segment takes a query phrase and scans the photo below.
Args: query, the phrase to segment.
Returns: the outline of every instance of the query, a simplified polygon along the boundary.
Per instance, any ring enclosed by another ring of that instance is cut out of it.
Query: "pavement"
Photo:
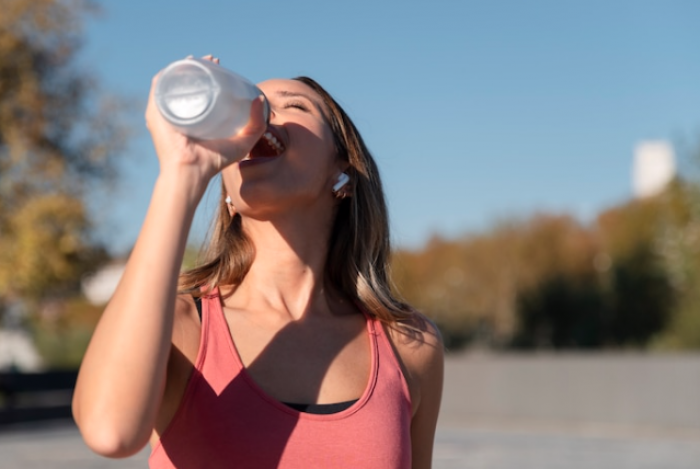
[[[700,469],[700,438],[693,434],[667,434],[651,432],[599,431],[520,423],[516,425],[499,422],[479,422],[475,424],[456,426],[440,426],[437,433],[433,469],[684,469]],[[90,452],[83,443],[75,426],[70,422],[49,423],[18,426],[0,429],[0,469],[142,469],[147,468],[148,448],[132,458],[113,460],[100,457]]]

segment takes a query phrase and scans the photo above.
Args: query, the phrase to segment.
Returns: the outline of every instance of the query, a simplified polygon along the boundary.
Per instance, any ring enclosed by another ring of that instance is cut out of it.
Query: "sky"
[[[152,0],[148,2],[101,0],[102,14],[87,19],[81,63],[97,77],[105,94],[118,94],[134,104],[129,117],[135,131],[126,154],[120,156],[121,178],[115,191],[96,194],[93,204],[102,236],[115,254],[126,253],[137,237],[159,168],[142,116],[152,77],[169,63],[185,56],[215,54],[223,65],[256,82],[271,78],[307,75],[319,81],[349,113],[379,164],[389,205],[394,245],[418,250],[433,234],[449,238],[482,231],[509,217],[523,218],[537,212],[568,213],[586,222],[607,207],[627,201],[632,195],[633,149],[642,141],[666,140],[680,145],[680,167],[687,149],[700,140],[700,2],[691,0],[483,1],[462,0],[344,1],[317,0],[250,2]],[[196,243],[204,237],[218,193],[214,192],[203,200],[190,237]]]

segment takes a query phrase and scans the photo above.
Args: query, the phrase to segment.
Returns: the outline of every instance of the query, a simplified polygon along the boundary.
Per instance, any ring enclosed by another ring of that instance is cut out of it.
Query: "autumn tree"
[[[448,343],[455,345],[469,341],[497,347],[506,346],[519,331],[518,300],[523,292],[538,288],[545,280],[557,276],[583,275],[591,272],[596,250],[595,243],[589,232],[569,216],[541,214],[526,220],[516,220],[500,223],[489,231],[452,240],[435,238],[419,251],[398,250],[394,257],[394,269],[397,285],[409,301],[434,319],[442,329]]]
[[[115,177],[114,158],[121,150],[127,133],[122,110],[115,100],[105,99],[98,89],[95,81],[77,62],[84,18],[96,9],[91,2],[77,0],[0,0],[0,315],[7,303],[19,301],[29,304],[66,294],[77,289],[80,277],[104,257],[105,252],[91,236],[91,218],[84,201],[96,184],[108,182]]]
[[[659,335],[669,323],[675,298],[658,249],[658,235],[662,221],[668,214],[661,197],[649,200],[633,201],[602,212],[594,224],[584,225],[568,215],[537,214],[526,219],[502,223],[485,232],[451,240],[435,237],[422,250],[400,250],[395,253],[393,267],[399,291],[413,304],[434,319],[441,328],[448,344],[453,347],[469,342],[500,348],[556,348],[645,347]]]

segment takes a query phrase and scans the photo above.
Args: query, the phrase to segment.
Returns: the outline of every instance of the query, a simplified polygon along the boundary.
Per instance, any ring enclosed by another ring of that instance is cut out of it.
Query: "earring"
[[[343,172],[339,176],[336,183],[331,190],[335,193],[337,193],[343,186],[349,182],[350,178],[347,174]]]
[[[224,200],[228,210],[230,217],[233,218],[236,212],[235,207],[232,202],[230,195],[227,195],[225,199]]]

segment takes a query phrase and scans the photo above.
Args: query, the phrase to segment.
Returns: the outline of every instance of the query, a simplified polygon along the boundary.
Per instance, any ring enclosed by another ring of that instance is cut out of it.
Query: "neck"
[[[259,310],[274,311],[293,320],[297,320],[308,314],[330,314],[333,309],[331,303],[338,297],[326,288],[325,279],[325,270],[331,226],[330,220],[319,223],[317,218],[307,219],[296,214],[290,214],[272,221],[243,218],[243,229],[253,242],[255,248],[255,259],[243,282],[236,289],[236,303],[242,302],[248,308]]]

